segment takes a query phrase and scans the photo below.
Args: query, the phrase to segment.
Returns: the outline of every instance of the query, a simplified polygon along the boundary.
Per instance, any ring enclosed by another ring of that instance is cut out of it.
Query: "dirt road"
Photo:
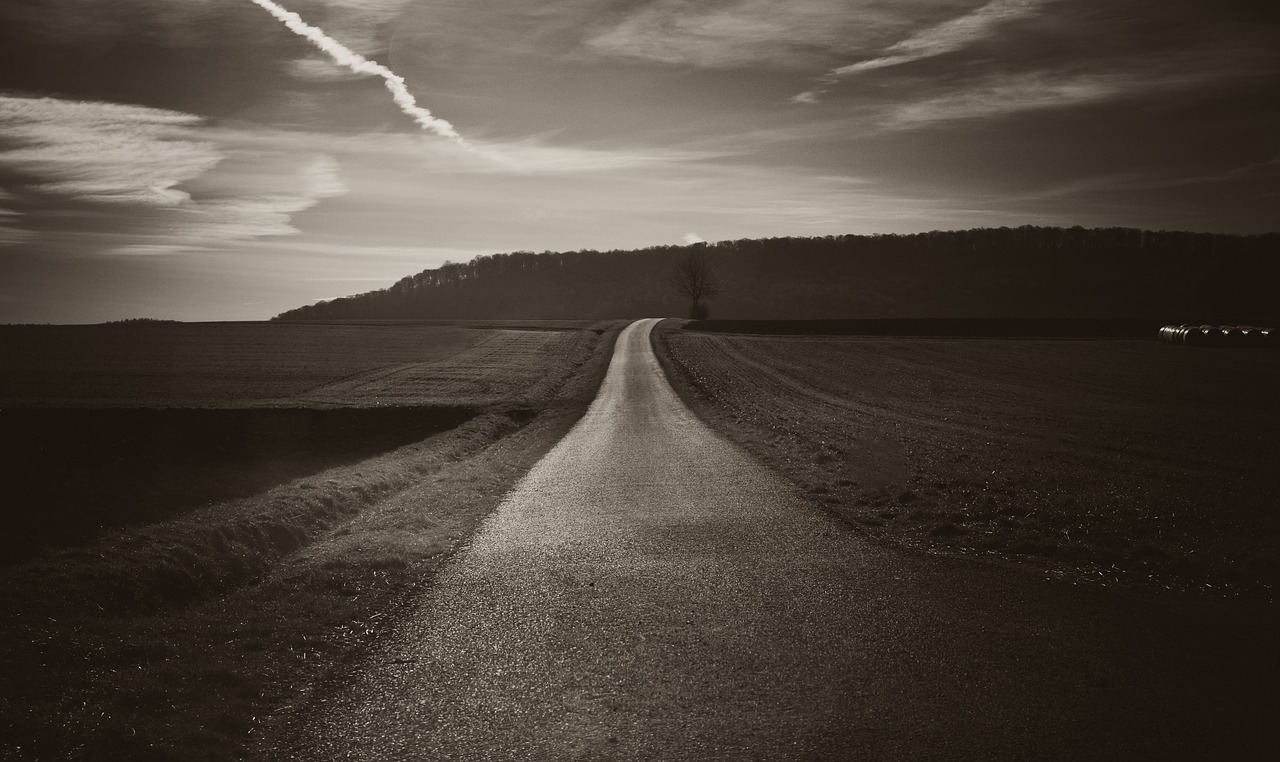
[[[272,752],[277,758],[399,760],[1141,759],[1270,757],[1258,743],[1274,719],[1274,621],[1255,610],[1210,616],[1198,608],[1148,603],[976,564],[906,554],[870,544],[804,500],[694,418],[670,390],[649,346],[650,321],[640,321],[621,334],[607,379],[588,415],[523,481],[446,570],[406,623],[298,715]]]

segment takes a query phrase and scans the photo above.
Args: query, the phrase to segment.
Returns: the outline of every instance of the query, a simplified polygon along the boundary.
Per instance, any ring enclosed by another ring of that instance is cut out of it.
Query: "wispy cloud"
[[[19,146],[0,153],[0,167],[14,182],[38,193],[86,202],[171,207],[190,199],[176,186],[209,170],[224,157],[210,142],[195,140],[181,129],[201,123],[199,117],[166,110],[113,104],[76,102],[47,98],[33,99],[0,96],[0,134]]]
[[[136,106],[39,98],[0,97],[0,138],[16,147],[0,153],[0,180],[8,187],[3,242],[28,242],[38,238],[58,238],[78,250],[148,253],[219,245],[231,241],[297,232],[289,223],[292,215],[347,192],[334,157],[293,146],[270,150],[241,145],[193,115]]]
[[[437,203],[451,204],[462,197],[477,205],[507,182],[545,184],[643,173],[656,175],[725,155],[725,150],[563,146],[552,143],[553,135],[479,144],[481,153],[461,151],[447,141],[427,140],[413,133],[341,134],[279,130],[247,125],[216,125],[189,114],[120,104],[7,97],[0,100],[0,141],[15,148],[0,151],[0,183],[7,189],[0,200],[0,245],[42,241],[41,250],[137,257],[225,249],[229,244],[282,236],[294,239],[299,230],[294,218],[324,201],[352,193],[344,163],[366,167],[360,197],[369,199],[370,167],[413,181],[397,192],[413,197],[430,185]],[[380,197],[380,207],[367,208],[368,215],[397,215],[414,204],[392,197]],[[343,224],[341,213],[325,224],[336,232]],[[541,208],[537,197],[523,200],[529,209]]]
[[[325,33],[341,41],[344,46],[369,58],[375,58],[387,49],[386,26],[393,23],[406,9],[421,0],[311,0],[304,4],[309,13],[316,12],[318,17],[322,18]],[[322,8],[319,12],[309,10],[318,6]],[[284,0],[289,6],[294,3]]]
[[[968,14],[921,31],[887,48],[882,56],[837,68],[830,72],[831,76],[841,77],[872,69],[886,67],[956,51],[990,35],[999,24],[1031,14],[1054,0],[993,0],[989,3]]]
[[[546,176],[603,173],[631,168],[669,166],[732,156],[746,150],[709,142],[693,147],[614,145],[571,145],[556,142],[557,134],[552,133],[500,140],[473,140],[477,152],[462,152],[438,141],[424,141],[418,135],[399,133],[340,134],[259,128],[218,127],[210,129],[209,134],[222,141],[269,151],[278,151],[305,145],[308,149],[338,155],[349,154],[364,157],[382,157],[402,164],[413,163],[439,176],[452,175]]]
[[[1147,90],[1154,83],[1125,75],[1100,75],[1056,76],[1043,73],[1032,73],[1003,77],[996,77],[968,86],[963,90],[936,97],[894,105],[879,121],[882,126],[891,129],[911,128],[938,122],[1004,115],[1033,110],[1081,105],[1111,99],[1140,89]]]
[[[22,214],[12,210],[0,208],[0,247],[14,245],[32,240],[36,236],[31,232],[24,229],[16,223]]]
[[[348,189],[340,179],[336,159],[327,155],[319,155],[284,177],[293,187],[290,192],[261,193],[203,199],[189,206],[189,218],[157,227],[157,235],[167,240],[185,240],[196,246],[210,241],[247,239],[271,236],[286,236],[299,232],[291,223],[293,215],[311,208],[325,199],[345,195]]]
[[[832,69],[819,79],[821,86],[794,96],[792,100],[799,103],[815,103],[826,88],[842,79],[867,71],[895,66],[961,50],[994,34],[1002,24],[1037,13],[1040,9],[1057,0],[991,0],[987,4],[963,15],[923,29],[885,48],[872,58]]]
[[[1159,97],[1175,91],[1207,86],[1211,83],[1232,76],[1233,66],[1223,68],[1183,66],[1174,61],[1127,65],[1113,70],[1092,72],[1040,71],[1012,74],[994,74],[958,85],[946,93],[901,100],[884,107],[874,118],[875,128],[893,131],[916,128],[940,122],[996,117],[1044,109],[1076,107],[1133,97]]]
[[[1038,189],[1033,192],[1019,195],[1015,200],[1050,200],[1092,194],[1164,190],[1204,185],[1227,186],[1238,184],[1269,184],[1271,188],[1280,187],[1275,182],[1280,179],[1280,156],[1269,160],[1205,172],[1201,171],[1187,171],[1183,168],[1170,167],[1094,175]],[[1269,195],[1274,199],[1279,193],[1270,190]]]
[[[470,172],[554,175],[564,175],[607,172],[639,167],[669,165],[702,161],[732,154],[724,149],[712,149],[695,150],[670,147],[628,148],[599,148],[557,145],[535,138],[485,144],[485,152],[497,162],[472,162],[465,165],[464,170]]]
[[[23,214],[15,210],[0,206],[0,246],[11,244],[30,238],[32,234],[28,231],[22,229],[14,224]],[[0,187],[0,203],[15,200],[16,196]]]
[[[457,131],[451,123],[435,116],[427,109],[418,105],[415,98],[408,90],[404,78],[385,66],[362,56],[331,37],[319,28],[307,23],[297,14],[270,0],[252,0],[296,34],[306,39],[327,55],[336,63],[347,68],[353,72],[380,77],[399,108],[423,129],[450,140],[459,146],[469,149],[473,148]]]
[[[850,51],[901,28],[919,3],[889,4],[867,0],[796,0],[782,4],[773,0],[733,0],[713,4],[691,0],[663,0],[643,4],[621,18],[612,21],[585,39],[585,48],[597,55],[715,68],[776,66],[801,69],[829,59],[830,51]]]

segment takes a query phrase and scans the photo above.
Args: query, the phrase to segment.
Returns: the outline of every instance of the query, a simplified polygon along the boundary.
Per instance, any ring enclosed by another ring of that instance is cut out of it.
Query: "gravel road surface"
[[[272,756],[308,760],[409,760],[1270,759],[1276,744],[1262,734],[1275,724],[1273,610],[1145,601],[976,563],[916,555],[872,545],[813,505],[694,418],[670,389],[649,345],[652,321],[639,321],[620,335],[609,373],[590,412],[530,473],[440,576],[405,623],[297,712]]]

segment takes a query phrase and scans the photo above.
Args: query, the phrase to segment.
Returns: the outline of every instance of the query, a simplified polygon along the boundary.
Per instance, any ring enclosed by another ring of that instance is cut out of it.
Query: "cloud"
[[[394,22],[407,8],[421,0],[319,0],[322,10],[316,16],[323,19],[322,24],[326,33],[341,41],[344,46],[367,57],[374,57],[386,50],[386,26]],[[283,0],[291,5],[293,0]]]
[[[1057,0],[991,0],[987,4],[963,15],[923,29],[885,48],[874,58],[834,68],[818,80],[828,86],[843,78],[867,71],[895,66],[958,51],[993,35],[1002,24],[1033,15],[1046,5]],[[792,100],[798,103],[814,103],[824,91],[823,86],[795,95]]]
[[[299,15],[284,8],[271,0],[252,0],[296,34],[306,39],[327,55],[336,63],[356,73],[377,76],[381,78],[397,106],[423,129],[453,142],[462,148],[471,149],[471,145],[461,136],[450,122],[436,117],[427,109],[418,105],[415,98],[407,88],[404,78],[385,66],[362,56],[331,37],[318,27],[306,23]]]
[[[345,195],[349,190],[342,180],[340,174],[340,165],[334,157],[327,155],[318,155],[300,171],[300,177],[304,184],[303,195],[317,201],[323,199]]]
[[[608,172],[639,167],[656,167],[717,159],[741,153],[743,149],[715,145],[713,141],[696,148],[666,147],[563,145],[555,143],[556,132],[502,140],[474,140],[475,151],[459,151],[452,144],[423,139],[421,135],[400,133],[376,133],[342,134],[251,127],[229,127],[211,128],[210,135],[220,140],[265,151],[280,151],[304,145],[310,150],[340,155],[349,154],[367,159],[378,157],[401,164],[412,162],[438,175],[573,175]]]
[[[249,1],[211,0],[0,0],[0,92],[58,95],[66,99],[124,102],[210,116],[294,125],[322,118],[335,129],[358,129],[400,119],[395,101],[388,98],[384,80],[339,65]],[[298,10],[344,48],[364,58],[391,63],[390,46],[399,30],[398,19],[416,0],[279,0],[279,4]],[[339,87],[334,83],[369,76],[365,83]]]
[[[286,174],[273,178],[278,186],[292,186],[289,192],[280,191],[247,195],[217,196],[195,200],[184,209],[186,215],[161,219],[149,230],[133,237],[140,242],[107,249],[104,253],[118,255],[149,255],[198,250],[231,242],[270,237],[291,236],[300,232],[292,223],[293,216],[315,206],[323,200],[344,195],[349,191],[339,175],[339,164],[332,156],[320,154]],[[253,176],[236,174],[230,181],[251,187],[255,184]],[[254,159],[263,160],[263,156],[255,152]]]
[[[322,83],[339,82],[358,79],[368,76],[338,65],[331,60],[320,56],[311,56],[295,59],[289,63],[288,71],[294,78],[301,81]]]
[[[1179,67],[1176,63],[1172,66],[1161,64],[1110,71],[1079,73],[1056,71],[1038,71],[1016,74],[988,76],[959,86],[944,94],[897,102],[882,110],[876,119],[878,128],[892,130],[911,129],[939,122],[996,117],[1036,110],[1082,106],[1133,97],[1148,97],[1209,84],[1228,76],[1228,72],[1211,68]]]
[[[558,146],[549,135],[477,144],[482,153],[460,151],[453,144],[412,133],[337,134],[273,129],[249,124],[219,125],[181,112],[106,103],[10,97],[0,101],[0,144],[14,147],[0,151],[0,181],[7,190],[0,201],[0,244],[31,243],[38,249],[80,255],[153,256],[223,249],[234,243],[273,237],[295,238],[300,229],[294,218],[321,203],[353,192],[344,164],[364,166],[358,199],[379,198],[383,208],[357,199],[350,211],[312,222],[338,236],[343,225],[356,224],[367,235],[367,221],[416,205],[370,192],[371,168],[413,181],[398,192],[412,196],[433,185],[432,197],[453,205],[452,195],[481,205],[494,188],[513,182],[544,184],[597,176],[607,179],[637,173],[656,175],[726,155],[723,149],[688,150]],[[466,185],[485,189],[469,197]]]
[[[837,68],[830,72],[831,76],[841,77],[872,69],[886,67],[960,50],[978,40],[990,36],[999,24],[1031,14],[1054,0],[992,0],[987,4],[966,15],[926,29],[887,48],[882,56],[869,60]]]
[[[1107,100],[1149,86],[1149,82],[1122,75],[1085,75],[1070,77],[1056,77],[1039,72],[1005,77],[996,77],[957,92],[938,97],[896,105],[883,117],[882,124],[891,129],[914,127],[944,121],[989,117],[1040,109],[1074,106]]]
[[[336,157],[282,141],[270,148],[237,142],[235,134],[213,127],[194,115],[137,106],[40,98],[0,97],[0,144],[14,147],[0,151],[0,180],[9,189],[1,199],[5,213],[0,214],[0,243],[59,241],[65,250],[154,253],[222,245],[230,241],[296,233],[290,217],[327,199],[347,194]]]
[[[27,240],[33,235],[29,232],[11,224],[22,216],[22,212],[0,206],[0,246],[3,246]],[[16,200],[16,196],[0,187],[0,202]]]
[[[1144,117],[1135,107],[1176,108],[1173,92],[1188,103],[1237,98],[1240,93],[1261,88],[1275,77],[1277,58],[1264,28],[1234,17],[1207,18],[1187,2],[1156,6],[1143,0],[1110,0],[1106,2],[1055,3],[1051,0],[995,0],[970,13],[921,28],[859,61],[830,69],[817,87],[790,98],[794,103],[815,104],[829,94],[830,106],[806,113],[807,124],[844,121],[849,133],[867,137],[960,120],[991,120],[1032,111],[1076,109],[1110,102],[1138,121]],[[858,78],[866,80],[837,90],[836,82]],[[1170,161],[1183,162],[1188,157],[1170,157]]]
[[[35,238],[35,234],[18,226],[9,224],[5,218],[9,216],[18,217],[18,213],[11,210],[0,209],[0,247],[16,245],[30,241]]]
[[[200,118],[167,110],[109,104],[66,101],[49,98],[33,99],[0,96],[0,134],[19,147],[0,153],[0,170],[35,193],[85,202],[153,206],[176,206],[189,198],[174,186],[208,171],[221,160],[222,154],[209,142],[185,139],[180,129],[200,124]]]
[[[701,161],[731,154],[724,149],[696,150],[673,148],[597,148],[553,145],[537,138],[485,143],[485,153],[497,161],[484,163],[469,162],[466,169],[471,172],[530,174],[574,174],[608,172],[636,167],[664,165]]]
[[[25,32],[36,35],[42,43],[94,46],[105,40],[128,38],[137,39],[140,31],[145,32],[149,42],[166,46],[202,46],[211,38],[229,33],[242,35],[252,31],[253,26],[242,22],[252,14],[245,14],[242,2],[229,3],[222,0],[68,0],[7,0],[0,4],[0,23],[22,27]],[[349,48],[366,53],[381,49],[380,28],[397,17],[405,8],[419,0],[293,0],[325,19],[326,28],[338,35]]]
[[[1280,156],[1269,160],[1207,171],[1185,167],[1163,167],[1141,171],[1114,172],[1098,175],[1093,175],[1046,187],[1019,196],[1018,200],[1040,200],[1089,195],[1096,197],[1103,193],[1140,191],[1145,192],[1205,185],[1222,187],[1240,184],[1266,184],[1270,187],[1276,187],[1276,181],[1280,179]]]
[[[902,28],[923,6],[956,6],[955,0],[943,0],[885,3],[868,0],[794,0],[783,4],[772,0],[734,0],[714,4],[689,0],[659,0],[641,6],[587,37],[584,48],[597,55],[712,68],[776,66],[787,68],[804,68],[829,59],[832,52],[847,52],[880,40]]]

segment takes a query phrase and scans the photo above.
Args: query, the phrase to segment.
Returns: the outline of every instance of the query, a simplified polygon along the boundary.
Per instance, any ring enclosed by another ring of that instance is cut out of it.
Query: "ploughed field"
[[[369,407],[389,405],[481,405],[536,397],[556,382],[557,374],[547,372],[561,354],[581,340],[587,323],[549,320],[546,324],[513,326],[424,323],[309,324],[268,323],[140,324],[77,326],[0,326],[0,409],[19,407]]]
[[[1204,349],[1171,345],[1157,340],[1103,340],[741,335],[671,330],[657,338],[678,389],[713,424],[870,535],[910,546],[1033,563],[1072,577],[1224,591],[1270,598],[1280,578],[1280,474],[1274,459],[1280,442],[1280,353],[1265,349]]]
[[[520,477],[585,411],[605,370],[619,323],[550,321],[536,324],[387,323],[349,324],[150,324],[0,327],[0,436],[4,449],[6,530],[0,543],[0,604],[8,614],[0,627],[0,757],[19,759],[239,759],[279,707],[304,697],[315,679],[374,637]]]
[[[301,325],[259,323],[224,324],[137,324],[90,326],[24,326],[0,328],[0,427],[8,456],[7,492],[22,509],[0,541],[0,564],[22,560],[43,546],[79,544],[109,529],[153,521],[208,502],[248,496],[301,476],[391,450],[461,424],[486,406],[533,407],[544,401],[572,369],[560,361],[595,338],[588,330],[510,330],[434,324]]]

